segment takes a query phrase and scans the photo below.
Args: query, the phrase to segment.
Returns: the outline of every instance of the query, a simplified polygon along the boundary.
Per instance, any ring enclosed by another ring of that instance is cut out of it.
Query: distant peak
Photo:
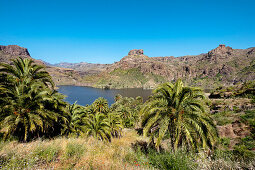
[[[132,49],[134,50],[130,50],[128,54],[129,55],[143,55],[144,53],[143,49]]]
[[[233,47],[227,46],[224,44],[220,44],[216,49],[224,51],[225,50],[232,50],[232,48]]]
[[[221,44],[217,47],[224,48],[227,46],[225,44]]]
[[[232,48],[223,44],[221,44],[216,48],[214,49],[209,52],[211,54],[223,54],[232,52],[234,50]]]

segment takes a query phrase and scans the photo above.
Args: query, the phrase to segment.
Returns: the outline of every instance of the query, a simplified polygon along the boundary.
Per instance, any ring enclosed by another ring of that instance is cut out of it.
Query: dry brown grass
[[[113,139],[111,143],[104,142],[96,140],[92,137],[88,138],[66,138],[62,137],[50,140],[38,140],[28,143],[19,143],[15,141],[9,142],[0,142],[0,169],[97,169],[108,170],[112,169],[117,170],[122,169],[126,170],[135,169],[153,169],[153,160],[144,157],[132,149],[132,143],[143,140],[146,141],[147,139],[138,136],[134,130],[125,129],[123,132],[123,137]],[[222,157],[215,160],[209,159],[204,153],[185,155],[188,153],[182,153],[175,155],[169,152],[169,153],[172,158],[165,162],[165,157],[155,160],[160,160],[162,165],[163,164],[173,165],[173,167],[183,167],[179,164],[180,160],[185,166],[184,167],[194,167],[190,169],[239,169],[243,167],[250,168],[255,164],[251,162],[246,165],[242,165],[243,163],[229,160]],[[184,157],[186,160],[181,161]],[[188,160],[185,156],[188,156]]]
[[[144,169],[129,161],[135,159],[135,154],[131,147],[131,143],[133,143],[140,138],[134,130],[125,129],[122,138],[114,138],[111,143],[108,143],[96,140],[93,138],[66,138],[62,137],[51,140],[38,140],[28,143],[19,143],[15,141],[10,142],[2,143],[0,149],[0,157],[4,158],[13,159],[17,159],[26,160],[30,165],[28,166],[24,165],[24,168],[35,169],[47,169],[51,168],[58,169],[103,169]],[[20,164],[13,163],[13,165],[8,165],[8,168],[14,168]]]

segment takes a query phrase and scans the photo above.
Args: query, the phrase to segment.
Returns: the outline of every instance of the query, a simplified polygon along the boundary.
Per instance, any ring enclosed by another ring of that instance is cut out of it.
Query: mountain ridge
[[[38,60],[33,59],[36,63],[45,65],[47,71],[52,75],[54,82],[58,85],[69,85],[90,86],[100,88],[155,88],[158,84],[169,81],[175,81],[178,79],[182,79],[186,84],[194,86],[200,86],[206,88],[212,88],[221,85],[231,85],[236,83],[255,79],[255,47],[251,47],[246,49],[234,49],[228,46],[221,44],[217,48],[213,49],[208,52],[197,55],[175,57],[171,56],[159,57],[147,57],[142,49],[136,49],[129,51],[128,55],[123,57],[121,60],[112,64],[96,64],[84,62],[76,63],[70,63],[64,62],[55,64],[51,64]],[[16,45],[11,45],[7,46],[0,46],[0,62],[10,63],[11,60],[18,57],[18,56],[32,59],[27,49]]]
[[[124,57],[118,62],[116,62],[109,67],[105,71],[95,84],[95,87],[101,87],[106,86],[110,88],[126,88],[133,87],[154,88],[160,83],[168,81],[175,81],[178,79],[182,79],[189,85],[213,88],[220,85],[231,85],[235,83],[255,79],[255,76],[252,64],[255,59],[255,48],[241,49],[233,49],[230,47],[223,45],[219,45],[217,48],[213,49],[207,53],[203,53],[199,55],[176,57],[147,57],[143,52],[132,53]],[[139,78],[144,79],[144,80],[137,84],[136,80],[129,80],[132,82],[127,82],[122,78],[128,75],[135,76],[140,73],[144,76]],[[249,69],[250,67],[250,72],[244,71]],[[126,70],[126,72],[121,72],[121,70]],[[129,73],[132,68],[133,72]],[[134,73],[134,69],[136,69],[136,73]],[[121,83],[123,81],[126,83]]]

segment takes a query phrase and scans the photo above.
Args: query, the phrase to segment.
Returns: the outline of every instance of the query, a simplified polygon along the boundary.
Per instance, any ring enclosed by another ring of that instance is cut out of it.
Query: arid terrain
[[[54,79],[55,84],[60,85],[70,85],[89,86],[101,88],[153,88],[162,82],[175,81],[178,79],[182,79],[187,84],[193,86],[199,86],[205,88],[214,88],[223,85],[232,85],[237,83],[255,79],[255,48],[241,49],[233,49],[230,47],[223,45],[219,45],[218,47],[208,52],[200,55],[176,57],[171,56],[161,57],[148,57],[143,50],[132,50],[118,62],[111,64],[95,64],[83,62],[79,63],[60,63],[52,65],[39,60],[35,60],[36,63],[44,64],[47,70]],[[10,63],[12,59],[19,57],[27,58],[31,58],[31,57],[27,49],[14,45],[10,45],[8,46],[0,46],[0,62]]]

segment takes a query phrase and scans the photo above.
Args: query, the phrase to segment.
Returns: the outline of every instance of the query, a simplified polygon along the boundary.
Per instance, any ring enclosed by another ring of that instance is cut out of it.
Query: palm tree
[[[65,129],[69,128],[71,123],[71,115],[67,108],[70,105],[63,100],[66,96],[62,95],[64,94],[59,93],[55,90],[51,91],[53,90],[48,89],[47,98],[44,98],[44,110],[51,112],[51,116],[52,114],[54,119],[51,127],[49,125],[44,133],[47,137],[50,137],[55,136],[59,134],[64,134]],[[50,119],[46,120],[49,121],[50,121]]]
[[[117,94],[114,98],[115,102],[116,102],[121,99],[122,99],[122,96],[119,94]]]
[[[106,113],[110,110],[109,109],[108,101],[102,97],[100,97],[94,101],[92,105],[94,109],[95,114],[97,112],[102,113]]]
[[[114,137],[119,137],[121,136],[121,132],[123,128],[122,122],[121,115],[115,112],[110,112],[109,114],[108,112],[107,119],[108,120],[111,132],[111,135]]]
[[[9,96],[5,98],[6,102],[5,107],[11,112],[2,120],[2,127],[1,131],[5,133],[5,138],[11,135],[19,135],[19,141],[27,141],[28,139],[29,133],[37,132],[39,131],[43,132],[45,130],[44,127],[48,125],[49,122],[44,122],[44,119],[51,118],[52,114],[51,116],[49,112],[42,112],[43,104],[44,97],[47,97],[45,91],[38,91],[39,85],[35,85],[28,87],[24,90],[23,86],[15,86],[15,89],[6,89]]]
[[[143,103],[143,98],[141,96],[137,96],[136,98],[136,102],[139,104]]]
[[[119,113],[122,119],[122,120],[124,127],[128,128],[133,127],[135,123],[135,119],[133,115],[134,112],[133,111],[130,107],[125,106],[121,105],[123,106],[119,106],[116,110],[115,108],[115,112]]]
[[[71,119],[70,122],[69,126],[67,130],[69,130],[70,131],[66,133],[67,135],[73,133],[74,133],[78,136],[84,133],[84,124],[83,120],[86,116],[86,114],[85,109],[81,106],[76,104],[76,101],[74,104],[70,105],[68,105],[68,110],[71,116],[70,119]]]
[[[185,87],[180,79],[175,84],[165,83],[161,85],[153,92],[154,96],[146,102],[141,110],[141,119],[142,117],[141,125],[143,128],[143,132],[144,136],[151,136],[151,142],[154,143],[154,138],[156,138],[155,146],[158,148],[162,140],[166,138],[170,138],[171,146],[174,151],[180,146],[184,145],[189,148],[196,149],[201,146],[204,148],[208,147],[211,148],[215,145],[217,138],[217,132],[214,124],[212,120],[208,114],[207,115],[208,108],[205,103],[205,97],[203,92],[200,88]]]
[[[34,137],[42,135],[48,132],[54,133],[57,131],[49,131],[50,128],[56,126],[57,122],[61,122],[61,120],[65,120],[64,109],[60,109],[66,104],[58,98],[59,94],[52,89],[54,85],[50,76],[48,73],[42,70],[43,66],[34,65],[32,60],[19,58],[19,59],[13,61],[14,66],[2,63],[0,63],[0,77],[1,81],[0,83],[1,87],[0,91],[5,92],[0,94],[2,102],[1,130],[6,135],[4,135],[6,139],[9,136],[13,135],[18,137],[20,141],[28,141]]]
[[[7,109],[6,104],[8,100],[6,99],[7,95],[7,89],[3,87],[5,86],[1,85],[0,86],[0,122],[2,121],[5,116],[6,116],[8,112],[8,107]],[[1,79],[0,82],[2,82]]]
[[[97,139],[105,141],[110,141],[111,139],[111,131],[110,126],[108,121],[103,113],[98,112],[94,114],[90,114],[88,117],[84,118],[85,126],[85,132],[87,135],[88,136],[92,136]]]
[[[140,110],[140,106],[142,105],[142,99],[141,97],[137,97],[137,99],[135,99],[131,97],[119,97],[117,101],[113,104],[112,105],[110,110],[113,112],[115,112],[119,113],[123,121],[122,120],[124,127],[125,127],[129,128],[134,126],[136,122],[137,119],[138,121],[138,114]]]
[[[0,68],[0,73],[4,73],[5,75],[7,72],[8,77],[15,81],[16,83],[14,84],[18,85],[22,85],[20,84],[27,85],[31,84],[30,85],[39,80],[41,82],[48,86],[51,85],[51,87],[54,87],[54,84],[51,77],[48,72],[44,71],[44,66],[34,64],[34,61],[30,59],[27,58],[23,59],[20,57],[19,59],[13,60],[13,62],[14,66],[8,64],[2,63],[0,63],[0,66],[2,66],[2,68]]]

